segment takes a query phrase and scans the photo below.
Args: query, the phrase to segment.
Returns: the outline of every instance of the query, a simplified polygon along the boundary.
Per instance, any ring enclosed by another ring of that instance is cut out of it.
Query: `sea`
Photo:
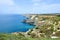
[[[22,20],[26,19],[28,18],[22,15],[16,14],[9,14],[11,15],[7,14],[9,15],[0,15],[0,33],[6,33],[19,32],[25,32],[29,30],[30,29],[34,28],[34,26],[32,25],[27,24],[22,22]]]

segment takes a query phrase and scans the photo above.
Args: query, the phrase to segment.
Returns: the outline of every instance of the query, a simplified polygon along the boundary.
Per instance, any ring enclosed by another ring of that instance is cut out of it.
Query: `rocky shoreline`
[[[59,27],[60,23],[60,16],[58,15],[31,15],[27,18],[29,19],[22,22],[30,24],[33,25],[35,25],[35,28],[31,29],[30,29],[26,32],[19,32],[26,37],[39,38],[43,37],[44,38],[59,38],[60,36],[60,25]],[[34,21],[31,21],[32,20]],[[59,31],[58,32],[58,30],[59,30]]]

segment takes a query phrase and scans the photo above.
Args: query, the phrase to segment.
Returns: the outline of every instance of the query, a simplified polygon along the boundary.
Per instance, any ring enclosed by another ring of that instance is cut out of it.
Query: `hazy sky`
[[[5,14],[9,14],[18,13],[18,14],[25,13],[60,13],[60,0],[0,0],[0,15],[1,13]]]

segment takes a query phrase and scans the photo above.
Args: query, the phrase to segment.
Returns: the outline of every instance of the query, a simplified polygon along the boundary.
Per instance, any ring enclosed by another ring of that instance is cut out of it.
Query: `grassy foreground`
[[[56,39],[48,38],[27,38],[20,34],[20,35],[8,34],[0,34],[0,40],[60,40],[60,38],[54,38]]]

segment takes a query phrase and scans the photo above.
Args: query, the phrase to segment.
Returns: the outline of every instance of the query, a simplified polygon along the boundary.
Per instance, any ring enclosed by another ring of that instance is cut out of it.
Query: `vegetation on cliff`
[[[36,38],[42,38],[40,37],[47,38],[53,38],[51,37],[56,36],[56,38],[59,38],[60,36],[60,16],[56,15],[50,16],[52,15],[41,15],[43,16],[39,15],[41,16],[37,15],[36,14],[36,18],[35,16],[33,20],[35,20],[35,24],[36,24],[35,28],[29,30],[31,31],[27,32],[27,34],[29,37]],[[37,19],[37,20],[34,19],[38,18]]]

